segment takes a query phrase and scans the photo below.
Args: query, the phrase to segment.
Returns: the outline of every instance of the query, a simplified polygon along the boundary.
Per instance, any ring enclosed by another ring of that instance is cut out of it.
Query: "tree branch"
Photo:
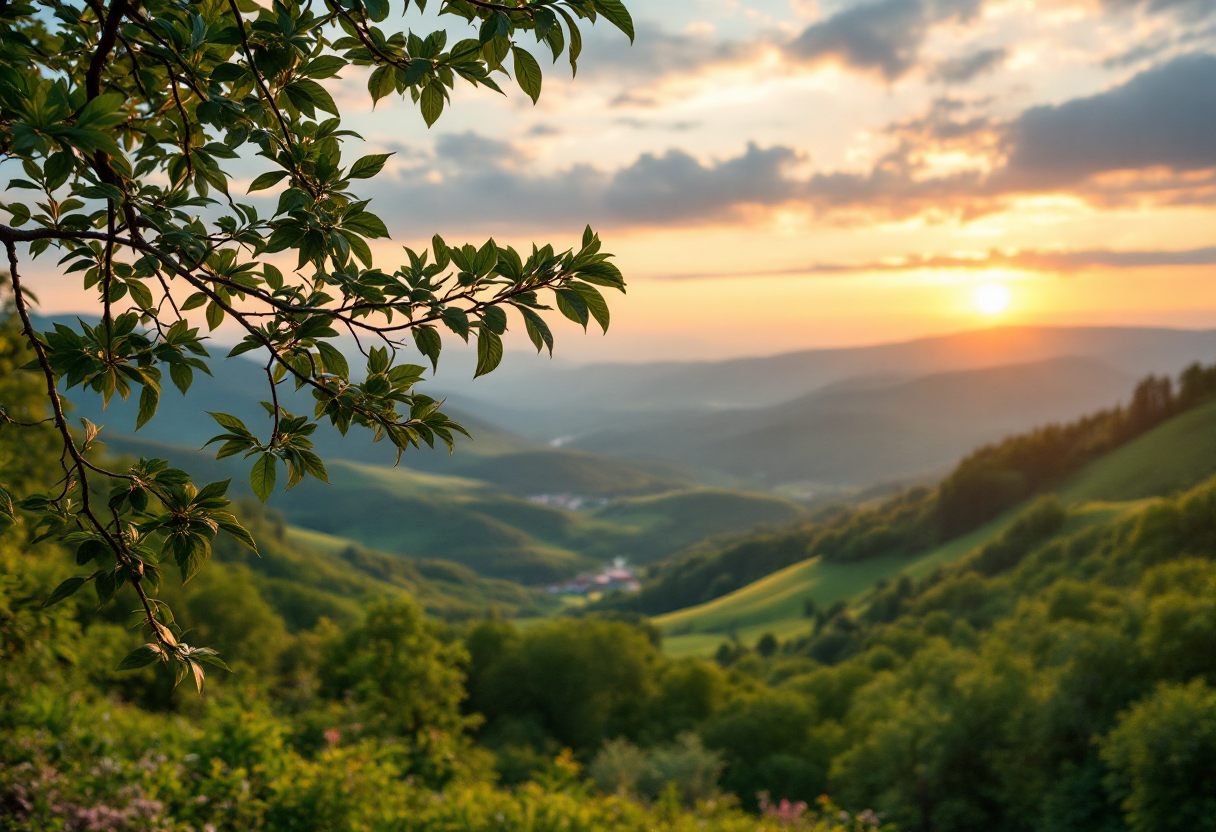
[[[100,83],[102,73],[116,42],[120,25],[128,7],[128,0],[114,0],[103,23],[102,32],[85,77],[85,87],[88,100],[92,100],[101,94]]]

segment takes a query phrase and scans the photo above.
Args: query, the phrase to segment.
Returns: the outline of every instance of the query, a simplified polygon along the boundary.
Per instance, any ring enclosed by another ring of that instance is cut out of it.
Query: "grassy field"
[[[1058,491],[1065,504],[1093,500],[1131,500],[1185,490],[1216,474],[1216,401],[1180,415],[1089,465]]]
[[[999,535],[1018,515],[1016,508],[967,535],[916,557],[887,556],[850,563],[834,563],[815,558],[796,564],[710,602],[655,618],[664,635],[664,651],[673,656],[710,654],[725,639],[732,635],[748,645],[765,633],[771,633],[782,640],[809,630],[810,624],[803,614],[804,599],[811,598],[822,608],[839,600],[855,600],[882,579],[892,580],[902,575],[920,578],[940,566],[957,560]],[[1147,500],[1116,503],[1103,501],[1076,506],[1060,534],[1066,535],[1142,506]]]
[[[595,518],[628,531],[632,538],[624,555],[633,564],[645,564],[664,557],[709,537],[761,526],[786,526],[804,514],[804,509],[788,499],[772,495],[704,488],[686,490],[659,495],[616,500],[594,512]]]
[[[1020,506],[965,536],[911,559],[893,556],[842,564],[812,559],[791,566],[708,603],[670,613],[655,619],[665,635],[665,650],[672,655],[707,654],[731,634],[748,644],[767,631],[783,639],[810,627],[802,614],[804,599],[811,598],[821,607],[842,599],[856,599],[881,579],[894,579],[905,573],[916,578],[943,564],[957,560],[1002,532],[1020,511]],[[1071,515],[1061,534],[1069,534],[1082,527],[1143,506],[1148,498],[1189,488],[1216,474],[1216,401],[1180,415],[1084,468],[1057,491],[1063,503],[1071,508]]]
[[[795,564],[711,602],[658,617],[655,621],[664,633],[664,648],[671,656],[709,653],[731,633],[748,644],[767,631],[784,639],[810,627],[803,615],[803,600],[811,597],[821,608],[841,599],[852,599],[862,594],[880,580],[893,578],[905,573],[915,576],[926,574],[937,566],[957,559],[1002,531],[1016,513],[1011,512],[966,536],[915,558],[895,556],[875,558],[853,563],[833,563],[815,558]]]

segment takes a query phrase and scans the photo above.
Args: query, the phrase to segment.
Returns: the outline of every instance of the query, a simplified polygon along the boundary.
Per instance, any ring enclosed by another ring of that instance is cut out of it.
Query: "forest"
[[[190,584],[163,586],[183,632],[197,633],[230,661],[231,672],[211,670],[203,696],[153,668],[114,675],[140,637],[129,628],[136,601],[125,587],[106,605],[85,591],[46,607],[43,602],[76,565],[61,543],[38,541],[23,521],[3,536],[0,600],[0,802],[8,829],[609,829],[891,828],[913,830],[1194,830],[1206,827],[1216,796],[1210,777],[1216,744],[1216,482],[1086,524],[1052,496],[1032,501],[1004,533],[961,560],[922,578],[888,582],[859,601],[818,611],[798,639],[724,643],[714,659],[665,657],[658,631],[637,615],[608,611],[520,626],[502,618],[442,619],[426,615],[404,589],[378,591],[306,615],[310,561],[276,555],[274,516],[254,503],[236,508],[265,546],[265,564],[237,547],[217,547],[214,562]],[[0,429],[0,465],[7,482],[29,494],[53,486],[56,450],[50,430]],[[2,395],[10,419],[33,421],[42,407],[11,321],[4,329]]]

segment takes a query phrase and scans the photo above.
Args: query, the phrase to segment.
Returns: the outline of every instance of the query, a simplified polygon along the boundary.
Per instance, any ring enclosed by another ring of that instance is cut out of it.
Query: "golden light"
[[[1003,284],[997,283],[986,283],[981,285],[975,290],[974,301],[977,309],[982,313],[988,315],[995,315],[1005,311],[1009,304],[1011,296],[1009,288]]]

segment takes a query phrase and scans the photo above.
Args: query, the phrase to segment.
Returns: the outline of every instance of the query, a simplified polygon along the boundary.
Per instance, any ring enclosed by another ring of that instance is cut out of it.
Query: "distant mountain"
[[[1121,327],[1042,327],[1020,326],[991,328],[875,346],[810,350],[771,356],[708,362],[662,362],[639,364],[603,364],[574,367],[516,356],[492,375],[469,383],[441,374],[435,383],[452,394],[454,402],[505,428],[544,439],[576,436],[620,424],[626,415],[642,412],[701,410],[769,406],[789,401],[831,384],[906,379],[939,373],[1042,361],[1066,356],[1091,359],[1136,378],[1152,372],[1174,374],[1191,362],[1216,360],[1216,331]]]
[[[688,476],[665,465],[638,466],[619,460],[598,458],[584,451],[554,448],[510,433],[477,416],[445,405],[445,412],[466,427],[473,439],[457,435],[457,452],[450,455],[445,447],[410,449],[403,456],[401,463],[415,470],[484,480],[518,497],[544,493],[571,493],[586,496],[652,495],[689,485]],[[115,396],[104,409],[100,395],[77,387],[66,393],[74,417],[83,416],[106,426],[104,436],[137,436],[141,439],[197,449],[223,430],[207,415],[207,411],[224,412],[241,418],[252,431],[265,434],[269,429],[269,417],[259,402],[270,398],[264,369],[244,357],[213,359],[215,378],[196,371],[190,391],[184,396],[171,384],[164,385],[157,417],[136,433],[138,394],[125,401]],[[373,443],[369,431],[355,427],[344,437],[324,420],[313,438],[322,457],[376,465],[392,465],[397,455],[389,442]],[[294,391],[290,383],[279,387],[282,407],[298,415],[312,414],[315,401],[308,391]]]
[[[1122,401],[1136,377],[1089,359],[1073,357],[976,370],[939,373],[895,384],[872,378],[865,383],[838,384],[774,407],[713,412],[632,416],[619,427],[599,431],[574,441],[581,449],[630,457],[664,459],[690,468],[736,477],[752,485],[767,486],[794,481],[855,486],[947,467],[976,446],[1040,424],[1066,419]]]

